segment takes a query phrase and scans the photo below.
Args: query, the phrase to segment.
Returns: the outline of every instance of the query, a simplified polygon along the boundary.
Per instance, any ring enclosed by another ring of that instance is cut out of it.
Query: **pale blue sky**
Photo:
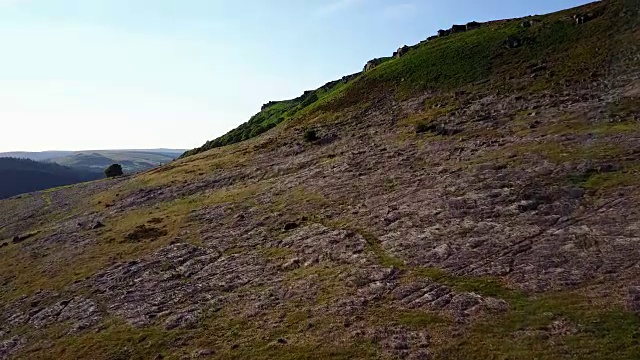
[[[0,0],[0,151],[19,150],[68,150],[122,148],[192,148],[218,136],[247,120],[267,101],[296,97],[302,92],[361,69],[369,58],[389,55],[402,44],[414,44],[452,24],[545,13],[588,3],[581,0],[421,0],[268,0]]]

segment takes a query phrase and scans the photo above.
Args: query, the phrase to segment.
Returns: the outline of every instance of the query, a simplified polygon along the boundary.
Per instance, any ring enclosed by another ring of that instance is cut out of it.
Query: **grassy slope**
[[[201,153],[211,149],[233,144],[253,138],[273,128],[286,120],[294,118],[305,109],[309,108],[311,105],[337,91],[344,87],[347,83],[358,75],[354,74],[326,84],[322,87],[313,91],[309,91],[296,99],[274,102],[265,105],[260,113],[256,114],[247,122],[232,130],[228,133],[218,138],[208,142],[201,147],[186,152],[181,157],[186,157]]]
[[[342,83],[319,96],[317,101],[302,108],[299,103],[279,103],[256,116],[258,126],[289,120],[285,125],[314,124],[321,119],[373,101],[382,96],[410,97],[423,91],[476,90],[492,89],[503,93],[518,92],[562,91],[566,82],[587,83],[597,72],[606,71],[610,60],[631,36],[621,31],[632,24],[617,20],[621,2],[613,2],[607,14],[579,28],[566,19],[574,10],[542,17],[545,25],[528,29],[519,28],[519,21],[492,23],[483,28],[425,44],[401,59],[392,60],[348,83]],[[638,340],[640,324],[637,316],[592,298],[580,290],[538,295],[529,295],[512,290],[496,279],[451,276],[439,270],[405,267],[405,276],[430,278],[458,289],[504,298],[511,304],[512,310],[506,314],[488,318],[463,326],[465,335],[452,335],[445,328],[460,326],[422,313],[397,313],[383,308],[370,310],[372,323],[390,321],[417,328],[443,329],[443,337],[435,337],[439,358],[461,359],[516,358],[556,359],[565,357],[635,359],[640,355]],[[275,331],[264,336],[259,324],[237,319],[229,311],[204,321],[199,329],[191,332],[133,328],[116,320],[106,325],[106,331],[62,338],[53,331],[49,338],[58,340],[53,348],[46,348],[46,358],[106,358],[151,358],[159,353],[170,354],[175,344],[188,338],[204,347],[244,340],[244,346],[239,351],[218,353],[219,358],[310,358],[314,356],[332,358],[375,357],[368,343],[342,346],[310,342],[306,348],[275,348],[266,340],[286,335]],[[49,286],[58,289],[94,273],[111,262],[116,255],[122,260],[132,259],[168,242],[153,244],[126,244],[106,242],[74,259],[76,265],[57,274],[47,273],[46,265],[33,267],[15,261],[21,257],[6,251],[0,263],[1,269],[11,268],[21,290]],[[157,216],[171,218],[170,233],[176,235],[187,229],[190,211],[224,202],[240,207],[248,203],[253,195],[260,192],[262,184],[246,184],[216,192],[204,199],[196,196],[122,215],[111,237],[121,237],[135,224]],[[132,181],[129,190],[190,180],[204,172],[231,171],[254,151],[236,144],[183,160],[157,171],[141,175]],[[513,333],[520,329],[543,329],[559,317],[568,318],[587,330],[567,337],[561,342],[549,342],[541,334],[531,333],[514,340]],[[417,121],[425,121],[456,107],[455,97],[443,96],[427,101],[427,112]],[[384,264],[402,266],[400,261],[384,253],[373,236],[368,241]],[[100,195],[78,211],[88,211],[99,202],[113,202],[120,195],[111,190]],[[506,49],[503,42],[509,35],[529,38],[528,46],[518,49]],[[586,188],[610,184],[604,175],[574,180]],[[305,316],[298,317],[294,307],[285,321],[292,334],[304,323]],[[192,154],[244,139],[247,128],[243,128],[239,137],[210,144]],[[551,70],[548,77],[529,77],[531,68],[542,64]],[[293,194],[291,202],[322,202],[312,195]],[[638,104],[621,104],[620,108],[611,109],[625,114],[628,108],[637,109]],[[556,149],[539,148],[553,160]],[[571,127],[552,129],[557,132],[576,131]],[[323,275],[330,278],[332,274],[319,272],[312,275]],[[19,290],[2,297],[18,296]],[[44,355],[36,348],[32,354]],[[605,132],[613,129],[597,128]],[[282,207],[290,205],[283,200]],[[200,240],[188,238],[195,243]]]
[[[243,141],[264,133],[283,121],[300,119],[318,111],[340,110],[355,105],[364,105],[377,97],[393,94],[400,98],[406,98],[427,90],[449,90],[457,88],[473,91],[475,86],[486,88],[486,84],[476,84],[490,80],[490,86],[503,92],[520,91],[526,86],[526,91],[562,90],[567,81],[584,82],[599,75],[607,68],[613,50],[622,46],[616,33],[623,29],[633,26],[633,19],[627,18],[611,21],[619,11],[620,1],[609,7],[605,15],[578,28],[570,18],[576,11],[570,10],[549,15],[531,17],[535,24],[529,28],[521,27],[522,20],[502,21],[491,22],[478,29],[419,44],[401,59],[389,59],[367,73],[353,75],[346,80],[330,83],[310,94],[293,100],[278,102],[255,115],[251,120],[221,137],[206,143],[203,147],[186,152],[183,157],[200,153],[210,149]],[[518,78],[539,66],[552,69],[551,76],[521,86],[511,83],[507,79]],[[508,49],[505,42],[510,36],[523,40],[527,45],[517,49]],[[596,4],[584,6],[584,14],[597,8]]]

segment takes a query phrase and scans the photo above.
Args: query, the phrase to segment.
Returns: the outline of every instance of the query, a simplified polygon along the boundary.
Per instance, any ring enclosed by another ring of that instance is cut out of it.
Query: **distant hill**
[[[95,172],[67,167],[52,163],[39,162],[28,159],[6,158],[0,158],[0,199],[6,198],[20,194],[88,181],[100,179],[104,177],[103,172]]]
[[[165,149],[150,149],[148,150],[106,150],[84,151],[56,151],[34,152],[16,152],[0,153],[0,157],[9,157],[27,159],[38,161],[50,162],[65,166],[96,172],[101,172],[108,166],[114,163],[120,163],[126,173],[134,173],[144,171],[156,167],[174,160],[182,154],[185,150]]]

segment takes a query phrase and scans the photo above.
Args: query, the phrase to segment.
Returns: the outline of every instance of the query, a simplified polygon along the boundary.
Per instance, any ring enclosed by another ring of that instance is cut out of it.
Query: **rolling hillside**
[[[0,202],[0,358],[45,359],[640,359],[640,1],[608,0],[552,14],[459,26],[414,46],[399,49],[396,57],[373,62],[363,71],[288,101],[271,103],[241,127],[164,166],[131,177],[88,183]]]
[[[110,150],[78,151],[74,152],[66,151],[26,152],[16,152],[0,153],[0,157],[10,157],[28,159],[56,163],[61,165],[93,172],[102,172],[105,168],[114,163],[120,163],[126,173],[134,173],[148,170],[172,161],[180,156],[185,150],[161,149],[154,149],[152,150]]]

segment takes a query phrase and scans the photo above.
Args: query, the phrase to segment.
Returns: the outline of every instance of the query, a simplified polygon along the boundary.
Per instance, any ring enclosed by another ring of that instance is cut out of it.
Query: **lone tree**
[[[122,166],[118,164],[111,164],[104,172],[108,179],[109,178],[120,176],[124,175],[123,174]]]

